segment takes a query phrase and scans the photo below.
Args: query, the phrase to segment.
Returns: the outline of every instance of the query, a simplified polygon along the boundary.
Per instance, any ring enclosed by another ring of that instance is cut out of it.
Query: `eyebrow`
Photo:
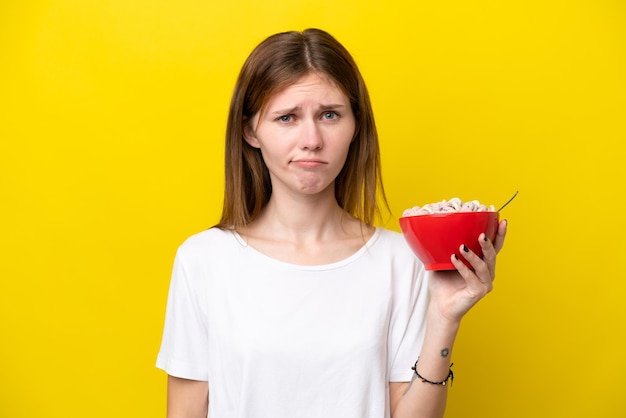
[[[275,111],[269,112],[272,115],[284,115],[294,113],[301,110],[301,106],[296,106],[284,109],[280,109]],[[325,104],[320,106],[319,106],[318,110],[321,111],[333,110],[347,107],[343,104]]]

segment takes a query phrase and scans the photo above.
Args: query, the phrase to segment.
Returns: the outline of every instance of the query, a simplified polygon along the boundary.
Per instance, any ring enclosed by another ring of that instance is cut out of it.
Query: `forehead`
[[[315,72],[311,72],[301,77],[294,82],[272,93],[268,98],[265,108],[273,107],[279,105],[284,102],[307,100],[330,101],[335,104],[348,102],[348,97],[335,81],[327,75]],[[329,103],[320,103],[323,104],[331,104]]]

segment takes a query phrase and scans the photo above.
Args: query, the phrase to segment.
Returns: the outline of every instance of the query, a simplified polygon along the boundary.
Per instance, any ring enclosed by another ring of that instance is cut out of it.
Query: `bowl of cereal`
[[[478,241],[480,234],[484,232],[491,241],[495,239],[499,222],[499,212],[495,210],[493,206],[488,207],[475,200],[464,202],[457,198],[447,200],[422,206],[418,206],[405,210],[399,221],[402,232],[410,248],[423,263],[426,270],[456,270],[450,259],[453,253],[469,267],[471,267],[459,250],[462,245],[466,246],[482,258],[482,250]]]

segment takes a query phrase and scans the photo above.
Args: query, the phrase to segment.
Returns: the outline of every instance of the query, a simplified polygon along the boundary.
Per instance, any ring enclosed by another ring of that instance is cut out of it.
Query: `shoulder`
[[[381,250],[389,251],[399,257],[411,259],[415,257],[405,240],[404,236],[399,232],[380,227],[378,227],[376,232],[378,236],[375,243]]]
[[[402,233],[379,227],[377,230],[377,238],[371,248],[381,262],[385,260],[391,267],[394,277],[405,277],[412,280],[418,278],[422,278],[425,272],[423,264],[415,255],[408,245]]]
[[[177,251],[177,257],[181,258],[192,259],[200,258],[204,259],[209,255],[226,250],[232,245],[237,243],[237,239],[235,235],[232,231],[212,227],[212,228],[205,230],[190,236],[180,245]]]

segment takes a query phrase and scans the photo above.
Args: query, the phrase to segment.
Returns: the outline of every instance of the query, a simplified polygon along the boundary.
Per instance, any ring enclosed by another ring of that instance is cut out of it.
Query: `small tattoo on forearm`
[[[448,348],[444,348],[440,351],[441,357],[447,357],[449,353],[449,349]]]

